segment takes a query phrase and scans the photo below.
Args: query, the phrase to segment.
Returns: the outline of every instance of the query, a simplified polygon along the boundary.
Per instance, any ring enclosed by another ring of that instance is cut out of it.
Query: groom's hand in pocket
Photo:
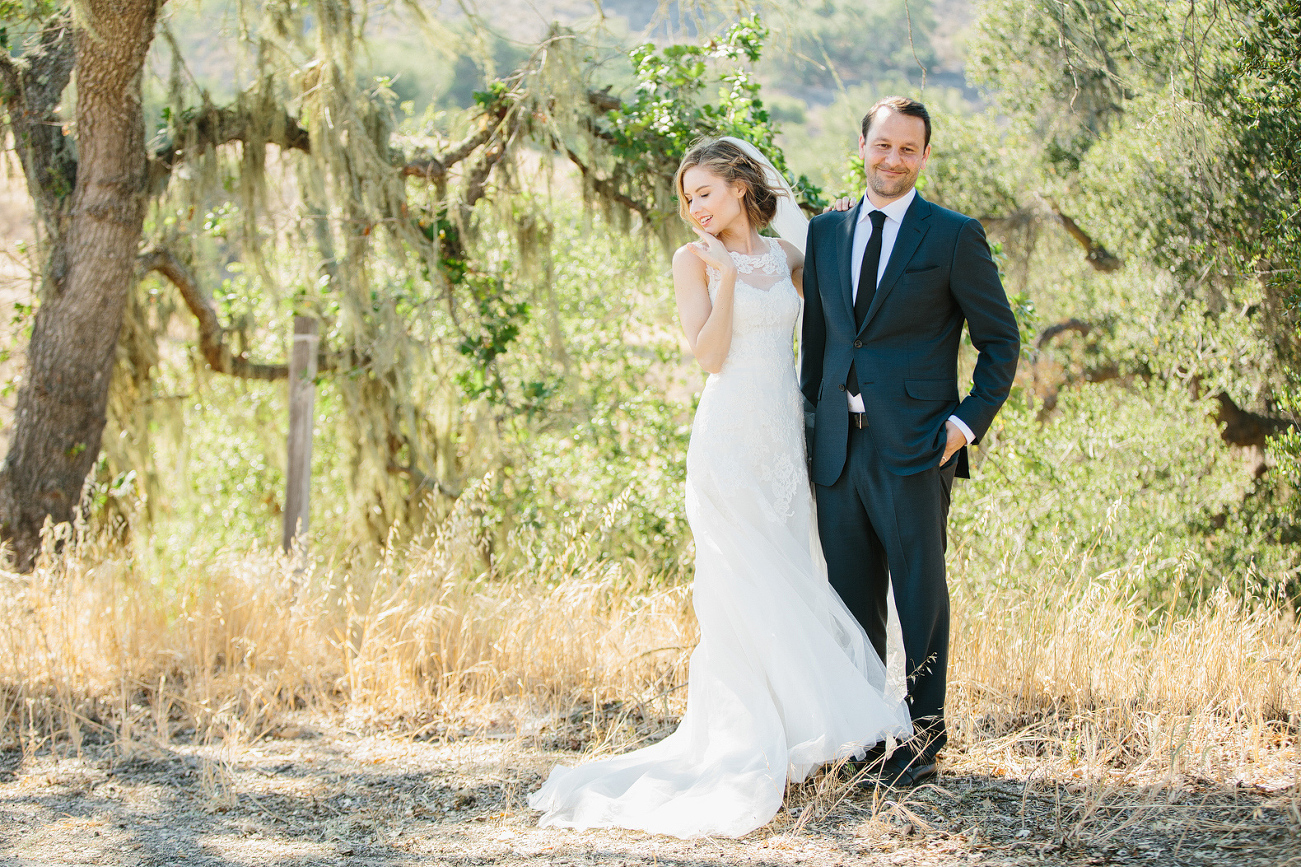
[[[946,439],[945,448],[940,465],[946,464],[958,450],[967,444],[966,436],[952,420],[946,420],[945,424],[946,432]]]

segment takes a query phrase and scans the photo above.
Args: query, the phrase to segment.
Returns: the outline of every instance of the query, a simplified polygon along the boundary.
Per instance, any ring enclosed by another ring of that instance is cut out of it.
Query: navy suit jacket
[[[896,475],[911,475],[939,464],[946,442],[945,420],[954,413],[981,439],[1010,392],[1019,356],[1019,331],[979,221],[925,201],[919,193],[906,212],[886,268],[861,328],[855,328],[850,262],[854,227],[861,207],[815,216],[809,224],[803,278],[805,306],[801,339],[800,387],[814,411],[811,476],[817,484],[833,485],[845,466],[848,434],[848,398],[844,383],[853,359],[878,457]],[[957,357],[964,320],[978,354],[971,391],[960,400],[957,379]],[[965,475],[965,448],[960,455],[959,474]]]

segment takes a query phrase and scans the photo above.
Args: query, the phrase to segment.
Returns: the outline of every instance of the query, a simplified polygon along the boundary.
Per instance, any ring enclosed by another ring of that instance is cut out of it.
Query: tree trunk
[[[0,474],[0,536],[11,545],[18,569],[30,570],[39,551],[41,528],[47,516],[57,523],[72,520],[87,477],[99,453],[118,335],[134,277],[145,208],[146,155],[141,93],[142,67],[153,37],[160,0],[87,0],[78,6],[75,59],[77,168],[64,234],[51,238],[50,261],[60,266],[49,270],[28,350],[25,377],[18,395],[13,439]]]

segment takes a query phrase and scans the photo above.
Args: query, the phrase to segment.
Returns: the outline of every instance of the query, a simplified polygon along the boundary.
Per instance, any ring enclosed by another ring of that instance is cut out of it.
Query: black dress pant
[[[903,638],[909,684],[908,697],[916,736],[906,746],[916,754],[933,757],[947,740],[943,716],[948,656],[950,613],[945,567],[947,517],[957,460],[906,477],[889,472],[879,461],[870,428],[850,427],[846,466],[833,486],[815,485],[819,532],[831,584],[863,627],[883,661],[886,653],[887,594],[891,577]]]

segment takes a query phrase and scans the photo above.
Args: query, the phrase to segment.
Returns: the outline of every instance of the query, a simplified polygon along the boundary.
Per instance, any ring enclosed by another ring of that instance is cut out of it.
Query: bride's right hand
[[[692,226],[699,237],[698,241],[688,245],[689,249],[707,265],[725,274],[735,272],[735,264],[726,248],[717,237],[709,234],[698,227]]]
[[[849,210],[853,207],[855,200],[848,196],[843,196],[826,207],[822,213],[826,213],[834,210],[838,212]]]

